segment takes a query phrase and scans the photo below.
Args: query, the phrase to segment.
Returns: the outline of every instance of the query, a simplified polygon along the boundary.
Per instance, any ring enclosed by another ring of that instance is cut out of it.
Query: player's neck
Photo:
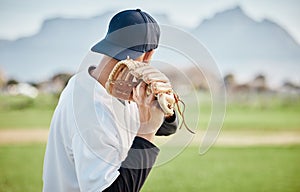
[[[106,56],[104,56],[100,63],[91,73],[92,76],[104,87],[107,80],[111,71],[115,65],[118,61],[110,57]]]

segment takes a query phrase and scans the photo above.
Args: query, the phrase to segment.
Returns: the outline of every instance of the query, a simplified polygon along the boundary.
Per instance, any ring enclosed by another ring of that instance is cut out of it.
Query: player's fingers
[[[140,97],[144,99],[146,96],[146,92],[147,84],[144,82],[142,82],[138,84],[137,89],[138,93],[138,97]]]
[[[153,93],[151,93],[151,94],[147,96],[146,101],[146,103],[150,105],[155,99],[155,97]]]
[[[137,102],[138,100],[137,96],[138,98],[138,94],[135,87],[133,89],[133,96],[132,94],[133,101]]]

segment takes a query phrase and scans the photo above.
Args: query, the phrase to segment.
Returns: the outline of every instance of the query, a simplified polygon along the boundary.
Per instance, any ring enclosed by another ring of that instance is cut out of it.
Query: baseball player
[[[98,66],[91,66],[77,73],[69,80],[68,84],[62,93],[52,118],[46,151],[44,159],[43,180],[43,192],[104,191],[116,191],[129,192],[139,191],[143,185],[154,163],[159,152],[153,141],[155,135],[162,135],[167,136],[176,132],[178,124],[176,113],[166,116],[160,107],[153,93],[148,93],[148,85],[142,81],[132,89],[132,101],[126,101],[109,94],[105,88],[109,77],[115,65],[128,57],[134,61],[148,63],[158,45],[160,32],[157,22],[148,13],[138,10],[126,10],[118,13],[110,20],[108,31],[105,38],[92,47],[91,51],[97,54],[102,54],[103,56]],[[154,76],[158,79],[163,78],[163,74],[158,73]]]

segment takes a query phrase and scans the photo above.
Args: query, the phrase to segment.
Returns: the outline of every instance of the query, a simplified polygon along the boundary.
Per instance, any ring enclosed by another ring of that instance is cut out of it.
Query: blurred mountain
[[[245,75],[260,73],[281,79],[298,78],[300,58],[300,47],[292,37],[281,27],[270,20],[256,21],[247,16],[241,8],[237,7],[217,14],[211,18],[204,20],[199,26],[189,31],[196,37],[209,49],[224,73],[230,72]],[[35,35],[18,39],[14,41],[0,40],[0,65],[11,78],[15,78],[21,81],[40,81],[48,78],[59,72],[75,72],[77,68],[92,45],[104,37],[108,26],[108,22],[115,12],[107,12],[103,14],[92,18],[82,18],[78,19],[70,18],[54,18],[45,20],[39,32]],[[164,14],[154,15],[160,24],[171,24],[167,15]]]
[[[295,41],[283,28],[271,21],[266,19],[260,22],[257,22],[248,17],[238,6],[237,8],[220,13],[217,14],[211,19],[203,21],[192,33],[202,41],[215,54],[222,59],[245,59],[249,60],[266,59],[300,59],[300,46]]]
[[[104,36],[104,33],[107,27],[107,22],[106,22],[113,13],[112,12],[108,12],[97,17],[82,19],[56,18],[45,20],[39,32],[35,35],[18,39],[10,42],[4,41],[0,41],[0,63],[11,77],[27,81],[43,80],[53,75],[53,73],[61,71],[74,72],[82,60],[91,45]]]
[[[275,23],[267,19],[260,21],[256,21],[247,16],[240,7],[235,7],[235,8],[218,13],[213,17],[205,20],[191,32],[196,37],[208,48],[216,60],[223,72],[232,72],[244,74],[248,73],[263,73],[269,76],[275,76],[280,79],[284,79],[290,77],[297,79],[300,68],[300,46],[291,36],[286,30]]]

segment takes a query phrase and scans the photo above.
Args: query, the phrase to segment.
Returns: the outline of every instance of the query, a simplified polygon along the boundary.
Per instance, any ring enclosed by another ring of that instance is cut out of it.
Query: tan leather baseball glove
[[[168,78],[164,74],[154,67],[146,63],[142,62],[135,61],[128,58],[118,62],[115,66],[111,72],[107,81],[105,87],[108,93],[117,98],[128,101],[133,101],[133,88],[137,86],[142,80],[148,85],[147,90],[148,94],[154,93],[161,108],[165,115],[166,116],[172,116],[174,113],[174,108],[176,104],[179,112],[182,117],[185,126],[187,127],[184,121],[183,115],[179,108],[178,103],[180,101],[178,95],[174,91]],[[192,132],[188,127],[187,129]]]

